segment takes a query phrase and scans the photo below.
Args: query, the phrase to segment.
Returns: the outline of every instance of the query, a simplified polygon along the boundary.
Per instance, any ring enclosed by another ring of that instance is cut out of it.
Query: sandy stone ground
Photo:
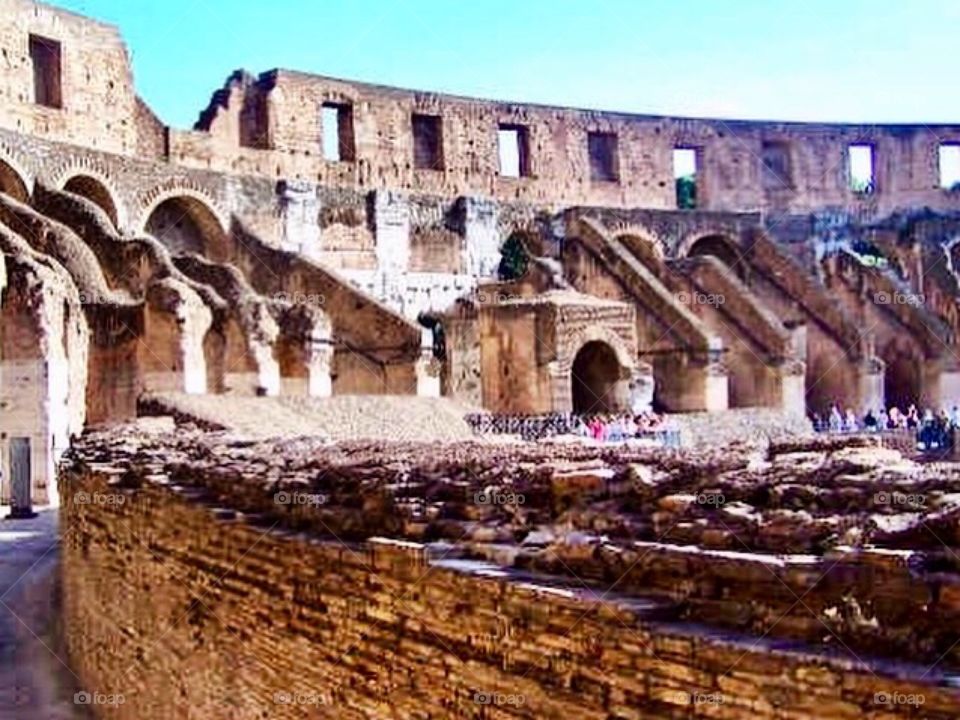
[[[168,413],[179,413],[251,438],[313,436],[337,440],[369,439],[399,441],[452,441],[473,439],[473,433],[463,417],[470,409],[448,398],[423,398],[408,396],[361,396],[345,395],[326,398],[290,397],[272,397],[268,398],[218,395],[192,395],[169,393],[152,396],[154,403]]]
[[[84,706],[73,703],[78,680],[65,665],[66,654],[59,640],[57,625],[59,599],[55,582],[59,558],[58,512],[48,508],[40,512],[36,518],[25,520],[0,519],[0,720],[85,720],[92,717]]]

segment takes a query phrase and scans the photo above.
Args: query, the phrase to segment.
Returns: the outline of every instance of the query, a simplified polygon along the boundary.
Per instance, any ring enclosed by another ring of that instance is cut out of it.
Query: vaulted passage
[[[153,210],[146,222],[144,230],[155,237],[175,254],[186,253],[195,253],[203,255],[213,262],[225,262],[231,259],[230,248],[227,235],[213,211],[200,200],[189,196],[177,196],[166,199]]]
[[[576,355],[572,369],[572,389],[573,409],[576,414],[588,414],[614,412],[619,408],[615,392],[619,376],[619,362],[613,349],[606,343],[595,341],[584,345]]]
[[[92,177],[83,175],[76,175],[68,180],[63,187],[65,191],[81,196],[97,205],[106,213],[114,227],[118,227],[118,215],[116,205],[110,192],[100,181]]]

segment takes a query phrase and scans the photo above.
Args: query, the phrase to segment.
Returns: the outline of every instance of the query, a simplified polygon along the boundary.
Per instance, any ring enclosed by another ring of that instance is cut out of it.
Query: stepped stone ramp
[[[780,248],[762,232],[751,233],[749,241],[743,249],[742,261],[765,278],[794,302],[804,315],[823,329],[826,334],[834,338],[848,357],[854,360],[863,359],[866,349],[862,330],[855,320],[847,314],[838,300],[830,295],[826,288],[794,258]]]
[[[232,397],[228,395],[194,395],[166,393],[147,396],[141,402],[141,415],[171,415],[209,427],[255,438],[317,436],[337,441],[356,439],[407,441],[448,441],[472,439],[473,433],[463,416],[474,410],[446,398],[422,398],[406,396],[375,396],[345,395],[326,398],[294,397]]]
[[[718,312],[725,318],[724,322],[737,330],[738,335],[749,338],[768,358],[779,361],[791,356],[791,337],[781,321],[734,273],[715,257],[704,256],[684,259],[671,264],[673,270],[687,278],[700,292],[723,296],[724,302],[718,306]]]
[[[568,236],[580,243],[619,281],[627,291],[650,315],[661,319],[670,334],[676,337],[686,348],[703,353],[719,348],[722,343],[720,338],[712,334],[704,322],[694,313],[678,301],[673,293],[651,270],[647,268],[625,244],[618,239],[610,236],[598,223],[588,218],[579,217],[571,221],[567,231]]]

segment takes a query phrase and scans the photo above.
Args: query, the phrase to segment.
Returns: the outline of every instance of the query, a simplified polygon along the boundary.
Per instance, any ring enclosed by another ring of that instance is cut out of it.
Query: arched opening
[[[659,272],[663,264],[663,254],[659,245],[653,240],[648,237],[634,233],[624,233],[617,236],[617,239],[625,245],[638,260],[646,267],[655,272]]]
[[[922,386],[922,360],[903,350],[891,350],[882,357],[885,363],[884,378],[884,394],[887,407],[896,407],[903,412],[912,405],[920,405]]]
[[[687,257],[713,256],[736,273],[738,277],[743,278],[745,268],[741,262],[741,255],[735,246],[725,237],[718,235],[711,235],[697,239],[690,247],[687,253]]]
[[[580,350],[575,357],[572,368],[572,391],[573,411],[578,414],[588,414],[614,412],[620,409],[616,391],[620,373],[620,364],[615,352],[608,344],[598,341],[587,342]]]
[[[64,184],[63,189],[67,192],[86,198],[101,208],[109,218],[114,227],[118,227],[118,215],[117,208],[112,195],[105,185],[95,178],[84,175],[77,175],[72,177]]]
[[[13,167],[0,160],[0,192],[8,195],[21,202],[25,203],[29,201],[29,191],[26,183],[19,173]]]
[[[195,253],[203,256],[214,262],[222,263],[231,260],[230,246],[227,234],[213,211],[199,199],[188,196],[176,196],[167,199],[157,205],[150,213],[144,227],[145,232],[154,236],[175,254],[184,253]]]

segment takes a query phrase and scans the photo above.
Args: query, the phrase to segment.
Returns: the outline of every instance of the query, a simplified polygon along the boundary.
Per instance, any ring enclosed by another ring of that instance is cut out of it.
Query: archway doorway
[[[29,193],[28,188],[24,180],[16,170],[5,162],[0,161],[0,192],[8,195],[21,202],[25,203],[29,201]]]
[[[86,198],[101,208],[109,218],[114,227],[118,228],[118,217],[117,208],[112,195],[105,185],[93,177],[82,175],[77,175],[72,177],[64,184],[63,189],[67,192]]]
[[[152,235],[170,249],[173,254],[195,253],[218,263],[227,262],[232,258],[227,234],[213,211],[199,199],[189,196],[174,196],[167,199],[157,205],[151,212],[144,226],[145,232]]]
[[[693,257],[712,256],[731,269],[742,279],[745,269],[741,262],[741,255],[735,246],[725,237],[718,235],[711,235],[697,239],[690,247],[687,253],[687,257]]]
[[[620,364],[615,352],[608,344],[598,341],[587,342],[578,352],[572,366],[572,391],[573,411],[578,414],[586,414],[616,412],[620,409],[616,391],[620,373]]]
[[[883,358],[885,363],[884,378],[884,394],[887,407],[896,407],[903,412],[911,405],[919,405],[921,397],[922,383],[922,361],[908,353],[900,351],[891,353]]]

